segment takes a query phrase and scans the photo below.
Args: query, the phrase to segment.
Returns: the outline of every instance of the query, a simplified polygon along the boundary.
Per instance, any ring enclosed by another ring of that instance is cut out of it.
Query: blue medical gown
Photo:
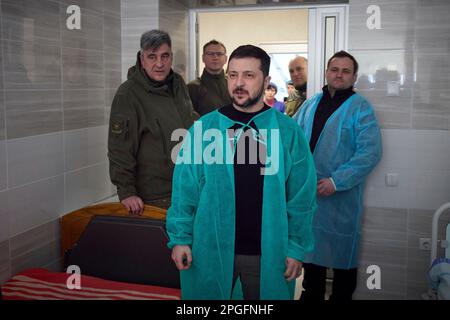
[[[344,102],[328,119],[318,140],[313,153],[314,162],[317,172],[317,180],[332,177],[336,186],[336,192],[328,197],[318,196],[317,203],[318,208],[313,223],[315,242],[315,250],[306,256],[304,261],[327,267],[343,269],[356,268],[358,263],[361,218],[363,211],[363,192],[365,179],[380,160],[382,153],[381,133],[373,110],[369,102],[356,92]],[[323,94],[320,93],[305,101],[298,113],[294,117],[304,132],[306,137],[310,141],[315,113]]]
[[[188,164],[186,159],[199,157],[200,151],[209,152],[213,141],[217,141],[218,145],[230,146],[234,143],[225,132],[236,123],[216,110],[200,118],[189,131],[183,142],[174,171],[173,181],[172,204],[167,213],[167,230],[170,240],[168,246],[181,245],[191,245],[193,259],[191,267],[180,272],[183,299],[231,299],[234,257],[235,225],[235,197],[233,155],[226,161],[226,154],[211,152],[218,160],[222,159],[224,163],[206,164]],[[267,155],[272,156],[277,152],[279,165],[276,174],[269,174],[264,176],[261,243],[261,266],[260,299],[293,299],[295,281],[286,281],[284,277],[286,256],[302,261],[306,252],[313,249],[312,218],[316,208],[316,174],[308,143],[300,129],[293,120],[274,109],[270,109],[257,115],[252,119],[259,131],[268,128],[266,137],[260,134],[259,139],[267,144]],[[214,130],[202,141],[201,132],[215,127],[220,135],[214,135]],[[269,129],[277,129],[278,134],[273,133]]]

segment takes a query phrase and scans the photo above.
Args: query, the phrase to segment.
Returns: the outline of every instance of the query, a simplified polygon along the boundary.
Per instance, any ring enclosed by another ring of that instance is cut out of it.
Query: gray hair
[[[168,33],[164,31],[160,30],[151,30],[142,34],[140,41],[141,54],[145,51],[149,49],[156,49],[160,47],[161,45],[166,44],[171,48],[171,39]]]

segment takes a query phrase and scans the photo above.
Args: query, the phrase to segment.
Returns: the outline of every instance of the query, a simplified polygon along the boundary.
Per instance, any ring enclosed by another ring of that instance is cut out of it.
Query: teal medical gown
[[[175,245],[190,245],[192,250],[193,259],[190,269],[181,271],[182,299],[230,299],[232,292],[232,281],[234,258],[235,224],[235,208],[233,154],[227,160],[225,151],[215,159],[223,159],[223,164],[188,164],[183,159],[189,158],[196,158],[195,151],[211,151],[211,143],[214,139],[210,137],[202,140],[199,126],[204,131],[215,127],[222,138],[216,138],[217,146],[233,146],[233,141],[225,132],[236,123],[216,110],[204,116],[191,127],[183,142],[178,158],[173,177],[172,206],[168,210],[166,227],[170,240],[168,245],[171,249]],[[306,252],[313,249],[312,218],[316,208],[316,175],[308,143],[300,129],[292,119],[271,108],[255,116],[249,123],[253,120],[260,132],[265,129],[278,129],[274,132],[267,130],[266,138],[253,132],[256,137],[267,144],[267,154],[269,158],[277,152],[279,163],[277,173],[264,176],[261,244],[261,270],[260,299],[293,299],[295,281],[286,281],[284,277],[286,256],[302,261]],[[240,136],[237,130],[235,136]]]
[[[380,160],[382,153],[381,133],[373,110],[369,102],[356,92],[344,102],[328,119],[318,140],[313,154],[317,175],[317,180],[332,177],[336,187],[336,192],[328,197],[318,196],[317,203],[317,212],[313,221],[313,227],[315,239],[315,249],[305,257],[305,262],[328,267],[342,269],[357,268],[358,262],[361,217],[363,212],[363,192],[365,179]],[[322,97],[322,92],[306,101],[294,118],[303,130],[307,139],[310,140],[313,126],[314,116],[319,102]]]

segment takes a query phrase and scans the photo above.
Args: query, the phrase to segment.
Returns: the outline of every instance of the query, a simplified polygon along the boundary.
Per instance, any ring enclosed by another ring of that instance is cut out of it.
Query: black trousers
[[[235,256],[233,276],[233,284],[232,291],[233,293],[234,286],[239,275],[241,282],[244,300],[260,300],[260,255],[242,255],[236,254]]]
[[[312,264],[307,264],[303,264],[304,270],[303,288],[305,289],[300,297],[300,301],[321,301],[325,300],[326,282],[326,274],[327,268],[325,267]],[[333,269],[333,274],[332,293],[329,299],[331,301],[347,301],[352,300],[352,296],[356,288],[357,282],[357,268],[347,269]]]

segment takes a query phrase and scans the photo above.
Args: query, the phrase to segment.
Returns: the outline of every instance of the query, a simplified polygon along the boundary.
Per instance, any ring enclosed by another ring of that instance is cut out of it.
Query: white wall
[[[214,38],[222,43],[226,46],[228,55],[240,45],[247,44],[257,45],[261,43],[274,42],[303,42],[308,40],[308,9],[290,9],[288,10],[262,10],[234,12],[202,12],[198,14],[199,30],[199,47],[197,51],[199,64],[199,76],[203,71],[204,66],[201,59],[203,45]]]

